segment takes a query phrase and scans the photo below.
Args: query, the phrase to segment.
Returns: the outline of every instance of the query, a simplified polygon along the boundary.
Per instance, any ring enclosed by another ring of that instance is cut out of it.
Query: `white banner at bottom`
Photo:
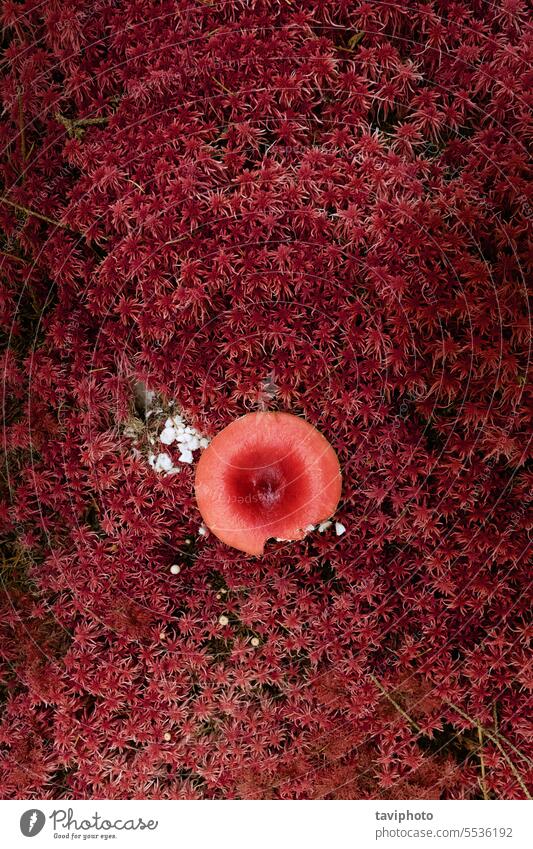
[[[364,849],[371,846],[399,849],[421,847],[427,849],[451,846],[476,848],[525,849],[533,846],[531,802],[514,801],[292,801],[83,801],[0,801],[2,847],[10,848],[23,846],[38,849],[77,845],[128,849],[132,847],[168,847],[190,849],[310,849]]]

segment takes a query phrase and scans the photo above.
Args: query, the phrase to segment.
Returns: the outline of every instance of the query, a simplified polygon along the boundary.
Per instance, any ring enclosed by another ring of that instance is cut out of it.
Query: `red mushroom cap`
[[[196,472],[195,490],[198,507],[206,525],[223,542],[248,554],[259,555],[263,553],[265,541],[272,537],[287,540],[303,539],[307,526],[324,521],[335,512],[341,493],[341,471],[335,451],[322,434],[302,418],[287,413],[271,412],[255,412],[237,419],[216,435],[199,460]]]

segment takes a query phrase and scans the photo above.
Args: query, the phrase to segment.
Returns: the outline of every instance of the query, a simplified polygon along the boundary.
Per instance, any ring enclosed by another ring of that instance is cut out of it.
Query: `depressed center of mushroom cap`
[[[226,474],[226,483],[229,500],[234,503],[237,510],[250,519],[257,519],[269,524],[282,519],[293,511],[295,505],[304,503],[309,494],[309,486],[303,460],[293,451],[288,451],[287,446],[281,453],[278,447],[271,445],[251,448],[240,453],[228,466]]]

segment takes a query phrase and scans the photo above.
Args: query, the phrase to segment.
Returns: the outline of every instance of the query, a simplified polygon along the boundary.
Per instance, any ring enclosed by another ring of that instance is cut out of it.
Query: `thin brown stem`
[[[22,96],[21,92],[19,90],[18,98],[19,120],[20,143],[21,149],[21,155],[24,163],[26,159],[26,145],[24,123],[23,105]]]
[[[4,196],[0,196],[0,202],[4,203],[30,216],[36,217],[45,222],[64,229],[72,229],[66,224],[52,219],[40,213],[12,201]]]
[[[508,764],[516,779],[525,795],[528,800],[531,800],[532,798],[520,774],[508,755],[503,748],[501,744],[498,739],[495,737],[491,738],[497,747]]]
[[[484,758],[483,745],[483,732],[482,728],[478,723],[477,729],[478,733],[479,747],[479,754],[481,774],[481,780],[480,782],[484,800],[488,800],[488,797],[486,783],[486,775]]]
[[[423,734],[420,727],[393,698],[374,675],[370,675],[369,677],[382,694],[395,708],[410,724],[419,734]]]
[[[12,260],[15,261],[25,264],[26,260],[23,258],[9,252],[4,251],[0,250],[0,256],[3,256]]]
[[[531,800],[532,798],[518,770],[503,747],[499,738],[504,739],[503,737],[481,726],[486,737],[494,743],[504,758],[527,799]],[[449,703],[452,708],[464,718],[471,723],[479,727],[479,723],[474,720],[454,704]],[[514,751],[522,757],[526,757],[507,741],[506,741]]]
[[[214,83],[225,92],[231,95],[232,95],[236,94],[230,90],[221,82],[216,78],[212,76],[211,78]]]
[[[57,121],[59,121],[69,132],[73,131],[76,127],[80,127],[92,125],[101,125],[107,123],[109,119],[109,116],[97,116],[82,118],[76,118],[70,119],[58,112],[55,115]]]
[[[533,761],[515,746],[498,730],[496,713],[494,713],[495,719],[495,729],[487,729],[485,726],[481,725],[482,729],[487,737],[490,739],[497,738],[502,741],[516,754],[530,765],[532,765]],[[474,725],[478,725],[477,721],[471,717],[455,705],[451,703],[449,703],[451,707],[465,719],[472,723]]]

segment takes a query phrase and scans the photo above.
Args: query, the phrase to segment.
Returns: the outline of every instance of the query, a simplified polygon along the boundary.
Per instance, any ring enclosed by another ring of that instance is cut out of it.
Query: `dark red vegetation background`
[[[409,3],[250,0],[246,2],[11,1],[3,4],[1,267],[2,379],[4,405],[2,535],[0,789],[3,797],[300,798],[525,798],[531,785],[531,637],[528,559],[531,523],[529,344],[527,154],[531,123],[531,36],[523,0]],[[209,435],[260,404],[302,415],[322,430],[338,452],[345,482],[338,516],[346,534],[315,533],[299,544],[270,543],[264,557],[255,560],[197,533],[201,520],[193,498],[193,466],[167,477],[154,473],[123,431],[134,414],[135,381],[180,404],[189,421]]]

